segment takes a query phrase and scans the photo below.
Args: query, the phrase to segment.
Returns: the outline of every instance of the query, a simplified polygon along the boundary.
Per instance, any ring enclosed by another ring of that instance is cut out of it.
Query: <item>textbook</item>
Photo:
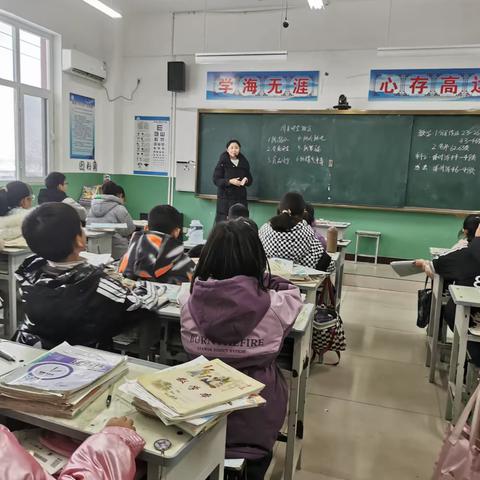
[[[260,392],[264,388],[263,384],[231,367],[219,359],[209,360],[202,358],[180,365],[174,369],[168,369],[138,377],[138,383],[176,413],[180,415],[185,416],[217,406],[236,399]]]
[[[0,377],[0,407],[28,412],[67,418],[71,418],[83,410],[109,387],[120,379],[128,370],[125,357],[84,347],[73,347],[65,342],[50,351],[41,355],[28,364],[17,368]]]
[[[271,274],[279,276],[288,280],[292,277],[294,265],[292,261],[280,258],[269,258],[268,261],[270,268]]]
[[[407,276],[417,274],[423,271],[421,267],[417,267],[414,260],[410,260],[406,261],[394,261],[390,263],[391,266],[396,273],[400,276]]]
[[[270,258],[268,261],[272,275],[276,275],[292,281],[312,281],[312,277],[317,277],[322,275],[326,275],[326,273],[312,268],[296,264],[292,261],[280,258]]]
[[[127,380],[119,386],[118,394],[133,405],[139,412],[160,419],[166,426],[175,425],[189,434],[195,436],[214,426],[223,416],[233,411],[258,407],[266,404],[266,400],[257,394],[252,394],[221,404],[209,409],[196,412],[186,416],[180,415],[148,391],[135,380]],[[193,366],[203,365],[206,359],[203,357],[199,357],[191,362]],[[177,373],[181,365],[168,368]]]

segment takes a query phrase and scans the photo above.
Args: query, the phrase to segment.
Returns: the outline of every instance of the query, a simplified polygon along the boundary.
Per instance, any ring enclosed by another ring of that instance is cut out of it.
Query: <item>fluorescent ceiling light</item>
[[[287,61],[287,51],[273,51],[271,52],[241,52],[219,53],[199,53],[195,54],[195,63],[200,64],[226,64],[234,62],[270,61]]]
[[[311,9],[322,9],[325,7],[325,3],[324,0],[308,0],[309,5]]]
[[[114,10],[99,0],[82,0],[86,3],[97,9],[110,17],[115,19],[122,18],[122,15],[118,12]]]
[[[476,44],[471,45],[434,46],[414,47],[385,47],[377,49],[377,55],[380,56],[390,57],[405,56],[430,56],[453,55],[480,55],[480,45]]]

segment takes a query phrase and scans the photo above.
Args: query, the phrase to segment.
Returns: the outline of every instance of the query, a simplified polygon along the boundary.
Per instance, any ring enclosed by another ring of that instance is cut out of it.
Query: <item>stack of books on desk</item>
[[[318,277],[322,275],[326,275],[326,273],[312,268],[292,263],[294,261],[278,258],[269,258],[268,261],[272,275],[277,275],[293,282],[308,282],[313,281]]]
[[[44,353],[27,365],[19,367],[0,377],[0,408],[64,418],[72,418],[87,407],[100,395],[123,376],[128,370],[126,357],[83,347],[73,347],[65,342],[49,351]]]
[[[158,417],[165,425],[175,425],[193,436],[197,435],[213,426],[225,415],[235,410],[257,407],[267,403],[258,393],[264,388],[263,384],[240,372],[221,361],[217,359],[210,361],[202,356],[190,362],[139,377],[136,381],[123,383],[119,391],[128,396],[137,410],[145,414]]]

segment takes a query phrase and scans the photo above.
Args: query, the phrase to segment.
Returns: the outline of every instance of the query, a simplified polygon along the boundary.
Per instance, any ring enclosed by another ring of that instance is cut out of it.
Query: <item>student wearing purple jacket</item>
[[[266,274],[267,259],[253,222],[243,218],[216,224],[201,254],[194,276],[190,293],[180,298],[182,344],[191,357],[203,355],[209,358],[218,358],[266,385],[261,394],[267,401],[266,406],[246,410],[236,411],[228,416],[226,446],[226,458],[246,458],[248,480],[262,480],[272,458],[272,449],[285,418],[288,396],[287,384],[275,361],[290,330],[302,306],[300,291],[286,280]]]

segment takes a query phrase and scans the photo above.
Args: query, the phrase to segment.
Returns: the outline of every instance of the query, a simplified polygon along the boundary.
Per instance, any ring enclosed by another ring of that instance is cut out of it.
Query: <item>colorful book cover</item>
[[[194,361],[186,363],[173,370],[169,369],[141,376],[138,381],[144,388],[182,416],[193,412],[200,411],[261,391],[265,385],[231,367],[217,358],[209,362],[206,358],[203,362]]]

